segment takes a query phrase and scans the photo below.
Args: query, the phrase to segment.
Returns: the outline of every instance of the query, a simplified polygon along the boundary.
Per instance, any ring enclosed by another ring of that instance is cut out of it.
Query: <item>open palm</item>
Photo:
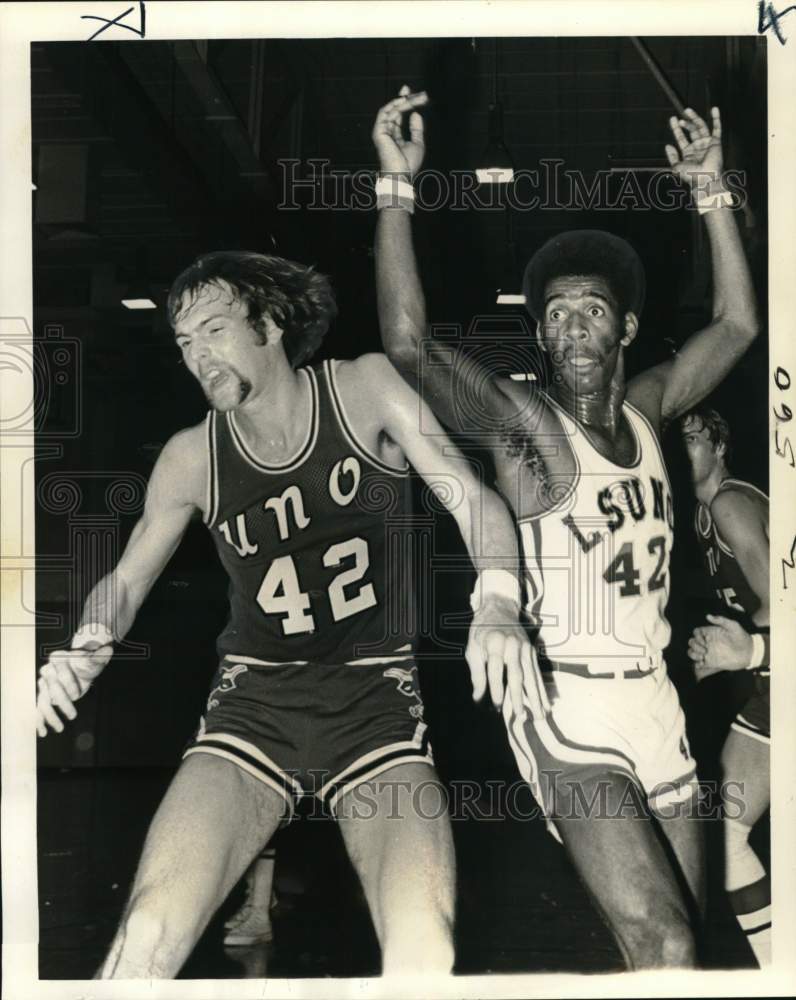
[[[681,181],[693,187],[705,186],[706,180],[721,177],[723,158],[721,142],[721,122],[719,108],[711,107],[712,131],[703,119],[690,108],[684,111],[684,118],[671,117],[669,122],[677,147],[670,144],[665,145],[666,155],[671,168]]]

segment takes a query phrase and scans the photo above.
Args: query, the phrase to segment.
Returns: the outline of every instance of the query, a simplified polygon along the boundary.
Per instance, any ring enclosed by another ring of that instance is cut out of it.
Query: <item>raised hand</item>
[[[424,130],[422,117],[416,109],[429,103],[426,92],[411,93],[409,86],[403,85],[399,92],[399,96],[382,107],[378,113],[372,132],[372,138],[378,154],[381,173],[407,173],[411,180],[421,166],[425,150],[424,141]],[[404,137],[404,116],[408,113],[409,139]]]
[[[85,694],[93,682],[113,655],[113,645],[106,645],[91,651],[85,649],[56,651],[51,654],[47,663],[41,668],[38,683],[37,712],[37,732],[40,737],[46,736],[48,726],[55,731],[62,732],[65,728],[58,712],[70,720],[76,717],[74,702]]]
[[[665,149],[666,156],[672,170],[679,179],[692,187],[704,189],[710,181],[722,177],[723,159],[721,140],[722,129],[719,108],[711,107],[712,131],[696,112],[689,108],[684,111],[684,118],[670,117],[669,122],[677,146],[666,144]]]
[[[488,686],[492,703],[499,708],[503,703],[507,688],[515,714],[527,714],[536,719],[542,718],[550,711],[550,707],[534,650],[525,630],[517,620],[516,606],[511,602],[498,598],[488,598],[473,616],[465,655],[471,674],[474,700],[480,701]]]

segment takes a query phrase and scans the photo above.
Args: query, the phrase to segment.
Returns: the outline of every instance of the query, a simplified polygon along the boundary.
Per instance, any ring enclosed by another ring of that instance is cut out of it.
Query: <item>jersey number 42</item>
[[[640,579],[640,571],[634,563],[632,542],[625,542],[614,559],[604,572],[603,577],[607,583],[620,583],[619,596],[637,596],[641,594]],[[657,536],[648,541],[647,550],[649,554],[656,557],[656,564],[647,583],[647,590],[651,592],[665,587],[666,582],[665,561],[665,537]]]
[[[266,614],[280,614],[284,636],[315,631],[315,622],[311,609],[310,595],[302,591],[293,557],[286,555],[274,559],[264,577],[256,596],[257,603]],[[365,583],[353,593],[346,590],[362,579],[369,567],[369,553],[367,541],[359,536],[334,544],[323,553],[322,562],[325,567],[332,568],[353,557],[353,565],[336,575],[327,588],[327,594],[334,622],[341,621],[376,605],[377,599],[372,583]]]

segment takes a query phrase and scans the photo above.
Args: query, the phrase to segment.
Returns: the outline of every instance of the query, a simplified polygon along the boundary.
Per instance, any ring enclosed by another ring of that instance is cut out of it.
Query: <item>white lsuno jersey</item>
[[[578,424],[548,396],[547,400],[556,411],[574,454],[577,467],[575,482],[558,505],[546,513],[520,520],[527,588],[527,613],[531,624],[537,626],[543,654],[554,663],[579,665],[586,676],[636,669],[645,673],[659,666],[672,632],[664,614],[669,592],[669,561],[673,538],[673,512],[671,488],[657,439],[645,416],[626,402],[622,410],[637,441],[634,463],[626,468],[609,462],[594,448]]]

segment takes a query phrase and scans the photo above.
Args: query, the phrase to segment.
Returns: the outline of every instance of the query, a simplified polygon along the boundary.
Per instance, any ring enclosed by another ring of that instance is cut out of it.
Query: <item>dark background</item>
[[[144,484],[163,442],[206,412],[202,393],[180,364],[162,304],[170,282],[198,254],[215,248],[246,248],[312,263],[332,277],[341,311],[316,360],[379,350],[372,257],[375,211],[310,209],[318,188],[285,189],[283,160],[296,160],[303,178],[312,159],[328,161],[327,171],[374,170],[376,163],[369,136],[376,110],[404,84],[428,91],[426,167],[446,172],[474,170],[489,141],[489,104],[497,98],[503,107],[503,139],[516,168],[538,169],[542,159],[558,159],[590,181],[597,171],[663,167],[671,105],[628,38],[257,40],[33,45],[32,102],[34,156],[34,332],[37,357],[37,601],[40,657],[70,639],[86,590],[117,557],[140,511]],[[175,765],[201,711],[215,662],[214,640],[224,621],[226,584],[202,524],[195,524],[155,588],[111,667],[82,703],[77,721],[40,743],[44,893],[58,894],[74,872],[77,846],[59,854],[58,774],[68,774],[85,798],[73,800],[102,840],[103,788],[122,772],[128,782]],[[458,327],[467,347],[529,336],[524,310],[494,304],[497,287],[516,292],[523,263],[548,236],[567,228],[603,227],[631,239],[647,268],[648,294],[639,336],[629,354],[630,374],[661,360],[710,318],[710,261],[703,226],[692,211],[633,210],[631,203],[615,211],[475,209],[415,213],[415,237],[431,323]],[[723,111],[725,166],[747,171],[748,207],[737,216],[766,319],[766,120],[764,39],[650,38],[644,42],[681,99],[704,115],[713,103]],[[693,499],[675,432],[665,444],[678,509],[669,614],[675,634],[667,658],[689,712],[689,732],[705,776],[715,774],[715,755],[737,697],[718,679],[695,691],[684,656],[685,639],[708,602],[691,530]],[[459,655],[428,659],[421,676],[439,769],[445,780],[516,780],[516,772],[499,717],[470,701],[467,669]],[[766,338],[764,334],[715,395],[734,432],[736,474],[767,489]],[[469,576],[440,575],[435,592],[440,615],[467,607]],[[156,801],[131,810],[131,859]],[[464,552],[448,518],[436,526],[442,552]],[[120,299],[153,297],[155,311],[130,312]],[[279,210],[286,192],[301,208]],[[73,815],[75,843],[86,832]],[[83,867],[103,864],[83,853]],[[420,652],[440,652],[425,640]],[[650,173],[636,174],[643,190]]]

